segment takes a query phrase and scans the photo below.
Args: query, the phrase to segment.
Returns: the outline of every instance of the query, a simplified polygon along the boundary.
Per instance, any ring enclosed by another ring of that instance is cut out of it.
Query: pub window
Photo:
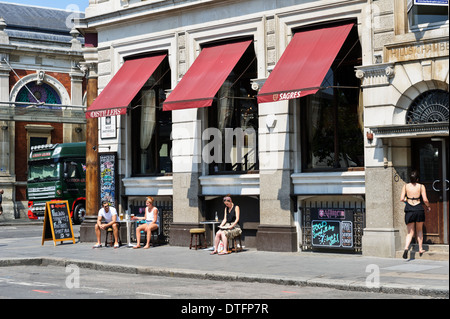
[[[438,25],[449,20],[448,15],[448,0],[407,0],[408,19],[410,27],[417,26],[421,26]]]
[[[166,98],[165,90],[170,89],[170,75],[167,57],[149,79],[133,100],[131,106],[131,131],[132,165],[132,176],[155,176],[168,174],[172,173],[172,163],[170,155],[172,144],[170,137],[172,126],[172,112],[162,112],[162,104]]]
[[[219,90],[213,103],[208,109],[208,127],[211,133],[210,140],[207,141],[209,153],[206,160],[209,165],[209,174],[223,174],[244,173],[258,170],[258,147],[257,143],[258,125],[258,105],[256,99],[257,92],[251,88],[251,79],[257,78],[257,63],[253,43],[248,48],[234,68]]]
[[[363,106],[361,99],[360,81],[355,76],[355,67],[362,64],[362,55],[356,25],[350,33],[328,72],[321,85],[321,89],[315,94],[300,98],[301,130],[301,141],[302,171],[348,170],[364,166],[363,124],[362,119]]]

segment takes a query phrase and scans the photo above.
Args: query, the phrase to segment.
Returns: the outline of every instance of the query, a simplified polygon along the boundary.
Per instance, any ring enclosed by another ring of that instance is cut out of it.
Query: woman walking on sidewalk
[[[421,202],[421,199],[427,207],[427,212],[432,211],[427,196],[425,186],[418,183],[419,178],[417,171],[413,170],[410,175],[410,183],[403,186],[400,200],[405,203],[405,222],[407,226],[407,233],[405,247],[403,255],[404,260],[408,258],[408,253],[409,247],[416,230],[416,236],[419,247],[419,254],[422,255],[425,251],[423,248],[423,225],[425,221],[425,212]]]

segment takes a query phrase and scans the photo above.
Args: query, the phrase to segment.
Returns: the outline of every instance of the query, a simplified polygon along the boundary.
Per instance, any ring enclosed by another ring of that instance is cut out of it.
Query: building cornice
[[[218,5],[223,5],[223,0],[205,0],[189,1],[185,0],[176,2],[172,1],[165,1],[154,3],[143,3],[137,6],[126,6],[119,10],[75,20],[75,27],[83,34],[86,32],[95,32],[97,27],[105,27],[122,23],[126,23],[131,20],[135,22],[138,19],[155,19],[158,17],[166,15],[173,15],[177,13],[185,13],[189,10],[193,10],[200,7],[203,9]],[[240,0],[227,0],[227,4],[234,2],[240,2]]]
[[[222,0],[201,0],[191,1],[187,0],[175,1],[168,1],[162,1],[147,3],[144,2],[137,5],[123,6],[122,9],[78,19],[75,19],[75,27],[83,34],[87,32],[97,33],[97,28],[102,28],[123,23],[127,23],[132,20],[134,24],[138,20],[142,19],[147,20],[157,19],[166,16],[173,16],[178,13],[182,14],[186,14],[186,12],[198,9],[204,10],[212,7],[223,6],[228,6],[233,4],[242,2],[242,0],[228,0],[225,2]],[[311,11],[315,11],[318,7],[322,8],[330,8],[356,4],[362,4],[366,2],[365,0],[343,0],[338,2],[334,1],[327,2],[305,8],[302,4],[289,6],[284,11],[277,8],[264,10],[260,9],[268,14],[274,14],[282,16],[289,16],[300,12]]]

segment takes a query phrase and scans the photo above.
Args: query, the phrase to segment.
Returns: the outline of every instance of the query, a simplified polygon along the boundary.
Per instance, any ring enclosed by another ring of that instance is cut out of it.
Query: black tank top
[[[235,206],[234,204],[230,211],[227,206],[226,210],[227,209],[226,219],[226,223],[228,223],[233,224],[236,219]]]

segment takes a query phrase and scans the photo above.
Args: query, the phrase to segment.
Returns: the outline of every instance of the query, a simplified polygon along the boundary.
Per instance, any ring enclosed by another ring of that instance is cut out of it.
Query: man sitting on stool
[[[102,201],[102,208],[99,210],[97,222],[95,226],[95,231],[97,239],[97,244],[92,247],[94,248],[98,248],[102,247],[101,242],[101,230],[106,230],[112,226],[115,243],[114,241],[114,248],[118,248],[119,246],[118,240],[119,236],[119,228],[118,215],[116,210],[114,207],[110,207],[108,201]],[[102,223],[102,219],[103,217],[106,223]]]

